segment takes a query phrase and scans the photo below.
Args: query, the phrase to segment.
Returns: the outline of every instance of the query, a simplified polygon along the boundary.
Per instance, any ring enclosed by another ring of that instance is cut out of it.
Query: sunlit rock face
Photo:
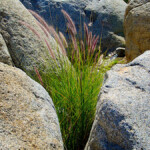
[[[85,150],[142,150],[146,150],[150,149],[150,105],[150,51],[146,51],[144,54],[138,57],[129,64],[122,65],[118,65],[114,66],[111,70],[107,72],[98,100],[97,107],[96,116],[92,128],[89,139],[86,146]]]
[[[5,65],[7,64],[0,63],[0,149],[8,149],[12,150],[23,149],[35,149],[58,150],[63,150],[63,144],[59,124],[54,105],[51,98],[46,91],[41,85],[34,81],[29,77],[21,70],[11,66]]]
[[[124,24],[125,29],[126,45],[126,56],[128,61],[130,61],[132,60],[143,53],[145,51],[150,49],[150,0],[131,0],[126,10]]]

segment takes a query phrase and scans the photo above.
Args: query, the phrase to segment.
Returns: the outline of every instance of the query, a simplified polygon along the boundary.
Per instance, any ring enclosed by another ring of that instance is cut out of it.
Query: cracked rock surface
[[[118,65],[114,66],[111,70],[107,72],[103,86],[98,99],[96,116],[93,125],[88,142],[86,146],[85,150],[146,150],[150,149],[150,89],[150,51],[146,51],[144,54],[138,57],[130,63],[125,65]]]
[[[2,63],[0,63],[0,149],[7,150],[14,150],[25,149],[32,150],[30,149],[51,150],[63,150],[63,144],[59,124],[55,109],[52,100],[44,88],[36,82],[27,76],[24,72],[19,69],[12,67]]]

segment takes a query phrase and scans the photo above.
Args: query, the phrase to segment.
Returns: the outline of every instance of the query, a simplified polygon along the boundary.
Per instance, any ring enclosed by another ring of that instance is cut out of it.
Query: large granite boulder
[[[35,11],[45,18],[45,19],[49,24],[53,25],[59,30],[67,34],[67,32],[65,20],[62,13],[61,14],[61,9],[63,9],[68,12],[68,13],[74,21],[76,26],[80,36],[81,34],[81,30],[83,33],[83,22],[85,22],[90,25],[89,26],[91,30],[95,34],[99,35],[101,37],[102,34],[102,49],[105,50],[115,50],[117,46],[118,47],[123,46],[125,45],[125,41],[123,37],[124,36],[123,31],[123,22],[125,10],[127,4],[122,0],[69,0],[34,0],[36,1],[30,0],[19,0],[29,9],[31,9]]]
[[[51,56],[48,55],[48,50],[46,49],[44,44],[38,38],[36,34],[27,27],[21,24],[20,21],[26,22],[28,24],[36,30],[42,38],[44,37],[44,33],[37,23],[36,20],[23,5],[19,0],[0,0],[0,33],[2,34],[3,38],[5,41],[12,59],[16,67],[18,67],[23,69],[29,72],[29,71],[33,71],[34,66],[43,68],[47,66],[48,62],[52,60]],[[54,53],[57,53],[58,45],[52,37],[48,37],[51,45],[52,50],[53,48]],[[61,52],[60,50],[60,54],[61,56]],[[53,63],[48,63],[51,64]]]
[[[0,35],[0,62],[2,62],[9,65],[13,65],[13,63],[10,55],[8,49],[4,40],[1,34]]]
[[[127,7],[125,15],[124,27],[125,27],[126,46],[126,56],[128,61],[130,61],[141,54],[145,51],[149,49],[150,49],[150,0],[131,0],[128,6]]]
[[[12,67],[2,63],[0,63],[0,149],[7,150],[5,149],[14,150],[20,150],[25,149],[32,150],[30,149],[51,150],[63,150],[63,144],[59,124],[55,109],[52,100],[44,88],[40,85],[27,76],[24,72],[19,69]]]
[[[98,99],[96,115],[87,145],[86,146],[85,150],[150,150],[150,51],[146,51],[145,53],[134,60],[130,63],[125,65],[117,65],[107,72],[104,83],[103,85]]]

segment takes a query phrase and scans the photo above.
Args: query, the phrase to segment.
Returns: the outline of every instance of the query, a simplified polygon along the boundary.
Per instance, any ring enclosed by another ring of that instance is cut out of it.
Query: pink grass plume
[[[50,35],[49,34],[49,33],[43,25],[38,21],[36,21],[38,25],[43,31],[45,34],[48,39]]]
[[[66,39],[62,32],[59,31],[59,36],[61,40],[62,41],[65,48],[69,47],[68,46],[67,40]]]
[[[33,28],[35,27],[33,27],[27,23],[22,21],[19,21],[21,24],[25,26],[33,32],[38,38],[38,39],[42,40],[42,38],[40,34]]]
[[[38,20],[47,30],[49,33],[49,27],[45,20],[39,15],[35,12],[31,10],[28,11],[34,16],[34,17],[38,19]]]
[[[75,35],[77,34],[77,31],[74,23],[70,16],[66,11],[62,9],[61,11],[66,19],[67,19],[68,23],[70,24]]]
[[[88,28],[85,22],[84,25],[84,30],[86,38],[86,42],[88,43],[89,35]]]
[[[52,26],[49,26],[50,33],[53,35],[56,41],[59,45],[61,49],[64,56],[66,56],[66,51],[62,42],[59,36],[55,30]]]
[[[44,39],[44,40],[49,51],[52,58],[55,59],[56,59],[56,58],[52,49],[50,45],[46,39]]]
[[[94,53],[97,43],[99,39],[99,34],[94,41],[92,45],[92,53]]]
[[[83,57],[85,61],[85,48],[84,43],[81,39],[80,45],[81,43],[81,50],[83,53]]]
[[[34,69],[39,80],[42,86],[44,86],[44,84],[42,80],[41,76],[37,68],[35,66]]]

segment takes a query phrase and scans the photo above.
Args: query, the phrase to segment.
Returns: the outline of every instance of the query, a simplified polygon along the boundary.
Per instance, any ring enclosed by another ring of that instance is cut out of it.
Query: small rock
[[[116,49],[116,53],[118,57],[124,57],[125,55],[125,48],[121,47],[119,47]]]

